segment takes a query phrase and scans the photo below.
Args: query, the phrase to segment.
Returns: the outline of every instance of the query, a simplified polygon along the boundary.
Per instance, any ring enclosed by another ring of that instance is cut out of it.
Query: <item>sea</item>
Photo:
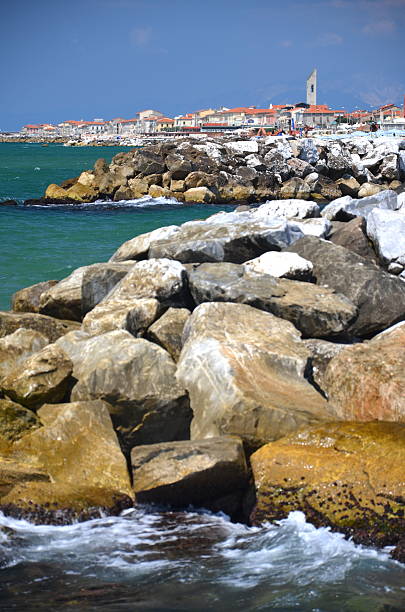
[[[405,567],[390,558],[390,550],[359,546],[326,528],[314,528],[301,512],[294,512],[277,523],[254,527],[232,522],[224,514],[213,514],[201,508],[189,508],[187,512],[175,512],[170,509],[144,506],[125,511],[118,517],[104,516],[85,522],[62,526],[36,525],[0,514],[0,610],[25,612],[86,611],[128,612],[135,611],[229,612],[242,611],[355,612],[405,612]],[[49,183],[62,181],[92,167],[96,159],[103,157],[108,161],[125,147],[66,147],[54,145],[0,143],[0,200],[15,199],[20,206],[0,206],[0,309],[9,309],[11,295],[20,288],[48,279],[62,279],[79,266],[107,260],[123,241],[158,227],[208,216],[225,207],[183,205],[170,200],[144,198],[130,202],[52,207],[23,207],[23,200],[41,197]]]

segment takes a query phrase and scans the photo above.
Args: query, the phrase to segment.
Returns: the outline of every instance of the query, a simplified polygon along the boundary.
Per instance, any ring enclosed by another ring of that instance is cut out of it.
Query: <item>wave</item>
[[[190,204],[186,204],[178,201],[173,198],[157,197],[159,198],[152,198],[148,196],[137,199],[115,201],[109,200],[97,200],[93,202],[90,202],[70,204],[63,203],[59,204],[55,203],[51,204],[40,204],[30,205],[30,207],[52,209],[81,210],[107,209],[110,210],[127,208],[133,208],[137,209],[146,208],[169,208],[190,206]]]

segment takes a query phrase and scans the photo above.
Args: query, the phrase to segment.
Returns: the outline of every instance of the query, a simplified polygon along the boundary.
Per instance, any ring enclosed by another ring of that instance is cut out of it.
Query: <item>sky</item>
[[[17,130],[27,123],[56,123],[67,119],[128,118],[145,109],[156,109],[171,117],[203,108],[246,106],[267,107],[271,104],[305,102],[305,82],[314,67],[318,68],[318,103],[337,109],[369,108],[391,102],[402,105],[405,92],[405,0],[4,0],[0,5],[0,131]]]

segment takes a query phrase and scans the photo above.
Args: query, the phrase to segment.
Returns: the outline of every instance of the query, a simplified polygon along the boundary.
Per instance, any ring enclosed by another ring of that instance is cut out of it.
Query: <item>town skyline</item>
[[[387,103],[401,104],[405,86],[403,59],[405,52],[405,0],[252,0],[248,4],[240,0],[207,0],[203,7],[197,1],[175,0],[169,3],[161,0],[47,0],[17,0],[0,6],[0,17],[4,25],[0,46],[4,59],[0,67],[2,94],[0,102],[0,129],[13,131],[28,123],[58,122],[70,117],[114,117],[117,111],[125,117],[132,117],[135,108],[161,108],[172,117],[200,108],[236,107],[240,104],[265,108],[271,104],[293,103],[305,100],[305,81],[313,67],[318,67],[318,103],[349,110],[374,108]]]

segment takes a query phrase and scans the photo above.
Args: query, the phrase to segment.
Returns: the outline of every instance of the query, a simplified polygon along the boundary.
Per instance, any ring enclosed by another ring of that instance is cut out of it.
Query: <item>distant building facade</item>
[[[317,69],[315,68],[310,75],[307,80],[306,85],[306,100],[307,104],[312,106],[316,106],[317,100]]]

